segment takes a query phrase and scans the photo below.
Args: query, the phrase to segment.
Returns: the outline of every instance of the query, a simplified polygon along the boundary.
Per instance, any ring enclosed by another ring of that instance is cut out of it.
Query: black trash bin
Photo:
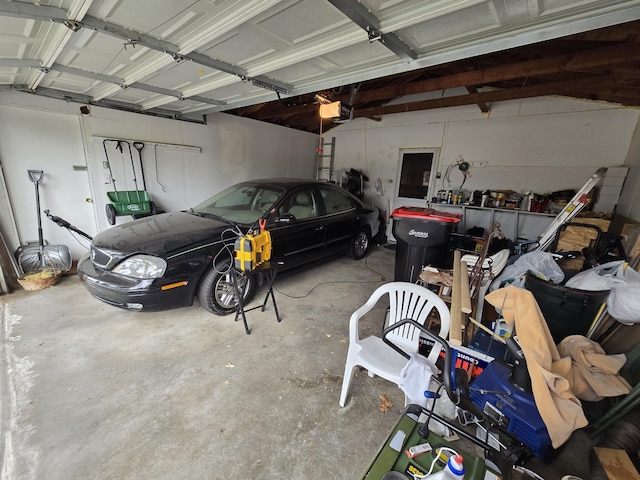
[[[555,343],[559,344],[565,337],[572,335],[579,335],[586,336],[602,305],[606,300],[610,292],[609,290],[591,291],[576,289],[556,284],[539,278],[530,271],[525,276],[525,288],[532,293],[545,319]]]
[[[438,211],[429,208],[409,207],[399,207],[392,212],[393,221],[392,232],[396,240],[395,281],[404,281],[414,283],[421,272],[423,267],[429,265],[439,268],[451,268],[449,260],[449,239],[454,227],[461,221],[462,215]]]

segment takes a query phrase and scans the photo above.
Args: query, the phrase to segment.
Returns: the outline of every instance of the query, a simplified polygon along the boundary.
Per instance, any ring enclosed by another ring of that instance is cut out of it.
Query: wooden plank
[[[621,449],[617,449],[598,447],[594,447],[597,455],[607,475],[609,480],[640,480],[640,475],[630,459],[626,451]]]
[[[468,267],[466,262],[460,262],[461,277],[460,279],[461,301],[461,309],[462,313],[468,314],[472,314],[471,299],[470,292],[468,271]]]
[[[458,249],[454,251],[453,274],[453,281],[451,295],[451,317],[449,337],[449,343],[454,346],[462,346],[462,322],[461,299],[460,291],[461,289],[461,273],[460,269],[461,259],[461,253]]]

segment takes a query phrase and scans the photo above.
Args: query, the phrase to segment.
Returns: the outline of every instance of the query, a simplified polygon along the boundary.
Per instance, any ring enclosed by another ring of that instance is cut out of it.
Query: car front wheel
[[[353,259],[359,260],[365,257],[367,253],[370,243],[371,239],[369,234],[366,229],[360,229],[357,233],[353,240],[350,252],[350,254]]]
[[[237,298],[232,279],[232,275],[235,275],[238,288],[241,292],[245,288],[244,301],[245,304],[249,302],[255,294],[256,288],[256,282],[254,276],[241,275],[235,270],[231,268],[229,262],[228,261],[211,268],[205,272],[198,289],[198,299],[201,305],[209,312],[218,315],[227,315],[236,311],[237,303]]]

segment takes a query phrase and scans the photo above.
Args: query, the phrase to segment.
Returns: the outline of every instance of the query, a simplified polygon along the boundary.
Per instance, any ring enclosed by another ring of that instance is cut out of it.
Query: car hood
[[[162,255],[170,254],[190,246],[219,242],[223,231],[232,227],[230,223],[216,218],[200,216],[183,212],[172,212],[147,217],[110,228],[100,233],[93,238],[93,243],[97,248],[123,252],[142,252],[151,254]]]

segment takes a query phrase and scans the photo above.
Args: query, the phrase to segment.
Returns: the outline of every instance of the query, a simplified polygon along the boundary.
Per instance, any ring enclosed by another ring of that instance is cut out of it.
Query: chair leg
[[[340,401],[340,407],[344,407],[348,396],[353,375],[356,365],[348,361],[345,367],[341,392]]]

